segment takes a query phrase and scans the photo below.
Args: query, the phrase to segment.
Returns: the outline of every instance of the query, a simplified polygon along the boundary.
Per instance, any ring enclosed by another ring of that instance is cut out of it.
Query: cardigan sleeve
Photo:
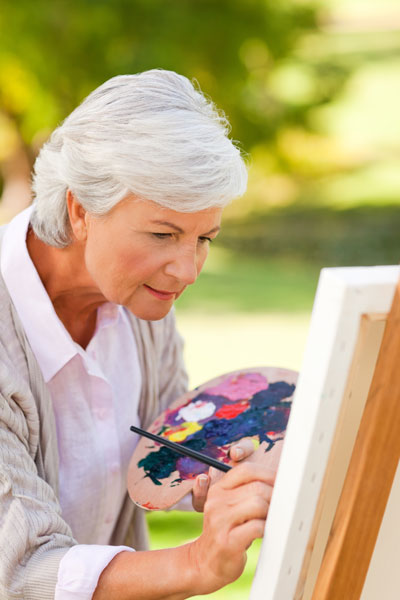
[[[30,391],[28,386],[24,386],[17,374],[15,378],[10,375],[10,370],[2,360],[0,366],[0,546],[1,550],[0,569],[0,599],[53,600],[59,563],[69,548],[76,544],[69,527],[61,517],[61,510],[55,493],[51,486],[40,477],[34,460],[31,430],[35,430],[35,421],[39,419],[35,413],[35,402],[29,397]]]
[[[183,349],[184,345],[182,337],[177,330],[174,310],[172,309],[165,320],[165,324],[159,334],[160,336],[157,344],[158,354],[158,378],[159,386],[158,391],[161,410],[165,410],[169,405],[187,391],[188,387],[188,378],[183,357]]]

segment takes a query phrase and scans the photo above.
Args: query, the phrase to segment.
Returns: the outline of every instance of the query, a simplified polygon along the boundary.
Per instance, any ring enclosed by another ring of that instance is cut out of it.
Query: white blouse
[[[70,526],[78,545],[71,548],[60,563],[55,600],[89,600],[92,596],[101,572],[119,551],[133,549],[122,546],[108,546],[126,491],[126,475],[129,461],[138,439],[130,432],[129,425],[139,425],[138,407],[141,385],[141,376],[135,339],[124,308],[108,302],[98,309],[95,333],[85,351],[74,341],[58,317],[27,251],[26,237],[31,211],[31,206],[15,217],[8,226],[4,237],[0,267],[4,280],[50,391],[54,406],[60,462],[60,501],[63,517]]]

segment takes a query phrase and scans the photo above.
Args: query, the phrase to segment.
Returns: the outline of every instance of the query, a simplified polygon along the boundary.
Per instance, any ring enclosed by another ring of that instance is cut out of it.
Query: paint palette
[[[264,463],[268,469],[277,470],[298,373],[287,369],[261,367],[232,372],[211,380],[179,398],[155,420],[148,430],[167,439],[191,448],[230,465],[229,447],[244,438],[252,438],[257,449],[248,460]],[[142,438],[133,454],[128,471],[128,489],[131,499],[142,508],[153,510],[163,510],[171,507],[192,490],[195,478],[200,474],[208,472],[209,467],[201,462],[183,456],[158,443]]]

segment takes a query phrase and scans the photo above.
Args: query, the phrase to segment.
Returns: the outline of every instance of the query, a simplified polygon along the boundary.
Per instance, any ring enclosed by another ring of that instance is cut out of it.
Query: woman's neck
[[[83,245],[76,241],[64,248],[57,248],[46,244],[36,237],[30,228],[27,235],[27,250],[58,316],[74,340],[85,348],[95,332],[97,308],[107,301],[96,287],[85,266]]]

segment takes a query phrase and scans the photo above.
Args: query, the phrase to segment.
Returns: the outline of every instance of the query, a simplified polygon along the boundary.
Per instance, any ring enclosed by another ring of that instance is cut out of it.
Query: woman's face
[[[212,208],[192,213],[183,213],[162,207],[152,202],[139,200],[135,198],[128,198],[118,203],[106,216],[98,217],[85,213],[86,235],[84,254],[86,268],[96,287],[107,300],[123,305],[139,318],[149,320],[157,320],[163,318],[169,311],[173,303],[182,293],[187,286],[195,282],[202,268],[208,253],[210,241],[215,238],[220,228],[222,208]]]

